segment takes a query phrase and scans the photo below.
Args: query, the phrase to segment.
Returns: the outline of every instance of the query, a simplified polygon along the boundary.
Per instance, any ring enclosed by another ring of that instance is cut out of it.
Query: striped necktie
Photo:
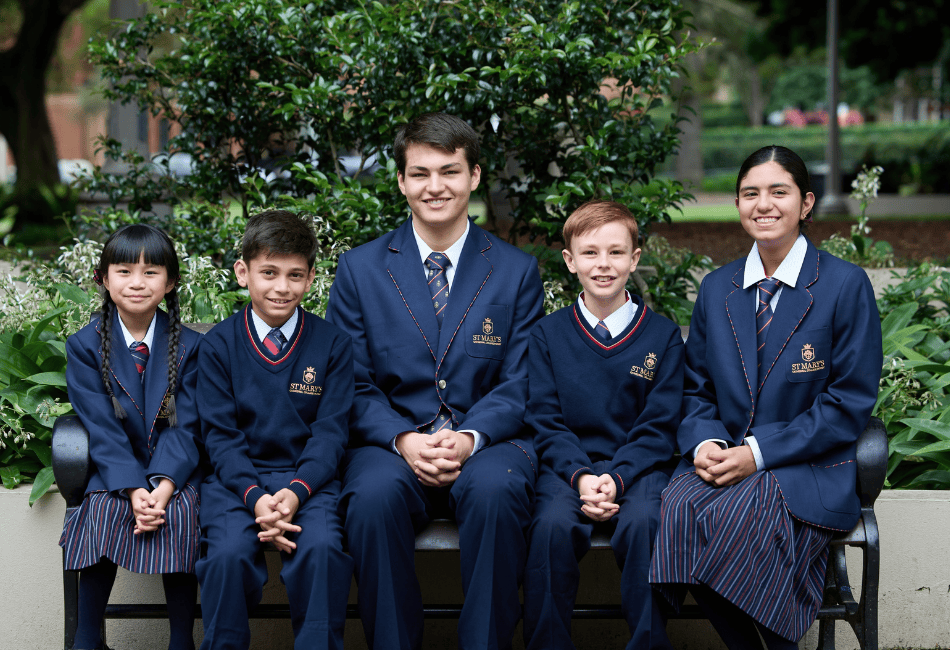
[[[444,317],[445,309],[448,301],[449,293],[446,275],[446,271],[451,263],[444,253],[433,252],[426,259],[424,263],[427,269],[427,277],[429,289],[431,294],[438,323],[440,330]]]
[[[287,341],[285,337],[279,328],[272,328],[265,338],[263,342],[264,345],[271,354],[277,356]]]
[[[756,318],[757,342],[757,356],[758,366],[761,367],[763,359],[762,358],[768,330],[773,318],[773,312],[771,308],[770,303],[776,292],[778,287],[781,283],[779,280],[770,277],[758,282],[758,300]]]
[[[149,356],[149,350],[147,345],[143,342],[137,341],[133,341],[129,347],[134,363],[139,374],[140,382],[144,380],[144,372],[148,362]]]
[[[611,336],[610,332],[603,320],[600,320],[595,327],[595,333],[604,343],[610,340]]]

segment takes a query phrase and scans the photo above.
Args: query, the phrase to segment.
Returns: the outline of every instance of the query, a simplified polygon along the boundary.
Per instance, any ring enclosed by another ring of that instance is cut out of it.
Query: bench
[[[862,650],[878,650],[878,627],[877,618],[880,553],[878,528],[873,506],[884,485],[888,454],[888,443],[883,421],[872,418],[857,444],[858,484],[856,488],[861,501],[862,515],[854,529],[832,538],[822,605],[817,616],[819,623],[818,650],[835,650],[835,621],[842,620],[850,624]],[[76,415],[58,417],[54,424],[52,440],[52,465],[56,483],[67,505],[67,515],[81,505],[90,474],[88,433]],[[449,520],[433,520],[416,538],[415,551],[459,552],[459,537],[455,523]],[[72,648],[78,621],[78,572],[63,569],[65,614],[64,649]],[[154,619],[168,617],[165,604],[109,604],[105,611],[105,619]],[[578,619],[623,619],[619,603],[608,605],[575,604],[573,618]],[[856,600],[849,580],[845,552],[847,547],[861,548],[863,552],[861,589]],[[426,619],[458,619],[462,604],[425,604],[424,612]],[[260,619],[290,619],[289,607],[285,604],[260,604],[252,612],[250,617]],[[590,550],[610,550],[610,534],[596,526]],[[705,617],[697,605],[685,605],[679,613],[670,613],[670,619],[701,619]],[[347,605],[347,618],[360,618],[356,606]],[[205,333],[212,325],[189,325],[192,328]],[[683,338],[687,336],[688,328],[683,327]],[[195,616],[202,616],[199,604]]]
[[[878,650],[877,610],[880,563],[879,535],[873,505],[883,486],[887,459],[887,440],[883,422],[873,418],[859,439],[857,452],[859,493],[862,504],[862,517],[852,531],[832,539],[822,606],[819,611],[819,650],[833,650],[835,646],[835,620],[843,620],[850,624],[863,650]],[[53,429],[52,462],[57,485],[67,504],[67,514],[81,504],[90,471],[87,431],[76,415],[57,418]],[[416,551],[458,551],[458,531],[453,521],[435,520],[416,537]],[[78,572],[63,570],[65,611],[64,649],[71,649],[78,622]],[[107,619],[142,619],[167,617],[164,604],[109,604],[105,615]],[[849,581],[845,552],[847,546],[863,548],[861,592],[856,600]],[[619,605],[580,605],[575,606],[574,619],[622,619]],[[425,617],[431,619],[458,618],[462,604],[425,605]],[[288,605],[258,605],[252,613],[253,618],[290,618]],[[597,530],[592,540],[592,550],[610,550],[609,534]],[[679,614],[671,614],[671,618],[695,619],[704,617],[696,605],[686,605]],[[347,618],[359,618],[355,605],[348,605]]]

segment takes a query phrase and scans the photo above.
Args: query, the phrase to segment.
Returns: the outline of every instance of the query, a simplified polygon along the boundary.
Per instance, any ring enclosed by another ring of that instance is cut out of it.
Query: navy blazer
[[[851,530],[860,515],[860,502],[856,492],[856,441],[867,424],[876,401],[883,360],[880,321],[871,283],[863,269],[817,249],[810,241],[796,287],[784,286],[768,333],[761,372],[757,370],[755,313],[756,287],[742,288],[746,258],[732,262],[708,275],[702,283],[694,309],[687,343],[683,419],[676,438],[684,458],[676,475],[692,469],[692,450],[701,442],[714,437],[738,446],[746,435],[755,435],[765,466],[778,480],[786,505],[794,516],[812,524],[838,530]]]
[[[458,263],[440,332],[410,219],[392,232],[341,255],[329,302],[326,319],[352,336],[357,388],[351,418],[351,446],[374,444],[390,449],[394,436],[433,422],[443,403],[452,411],[454,429],[475,429],[494,443],[516,436],[522,431],[527,397],[527,347],[530,328],[543,314],[542,287],[536,259],[472,224]]]
[[[168,315],[157,309],[153,343],[142,381],[126,344],[116,312],[111,330],[110,374],[113,392],[128,415],[122,420],[116,418],[113,404],[103,385],[100,371],[102,356],[100,332],[101,323],[98,318],[67,339],[67,389],[71,405],[90,434],[91,476],[86,491],[117,491],[133,488],[152,489],[146,478],[156,475],[169,477],[179,489],[187,482],[196,487],[200,484],[197,410],[195,402],[199,333],[182,327],[177,358],[179,386],[176,396],[177,427],[170,428],[165,407],[168,395]]]

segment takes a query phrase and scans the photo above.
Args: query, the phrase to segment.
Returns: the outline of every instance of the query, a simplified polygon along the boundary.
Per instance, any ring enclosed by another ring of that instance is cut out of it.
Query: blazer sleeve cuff
[[[246,489],[243,495],[243,499],[245,504],[253,513],[257,502],[259,499],[267,494],[265,490],[255,484]]]
[[[298,498],[301,507],[311,495],[313,490],[311,488],[306,482],[298,478],[293,479],[288,487]]]

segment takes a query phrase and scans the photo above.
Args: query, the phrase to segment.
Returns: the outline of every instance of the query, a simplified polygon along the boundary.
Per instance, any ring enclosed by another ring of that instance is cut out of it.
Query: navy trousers
[[[245,649],[250,645],[248,611],[260,602],[268,574],[263,551],[267,544],[259,541],[257,534],[260,529],[252,513],[237,496],[212,476],[202,484],[201,505],[199,516],[202,532],[201,554],[195,567],[201,587],[201,600],[204,624],[202,650]],[[286,586],[296,649],[342,649],[347,603],[352,575],[353,560],[342,549],[342,526],[337,510],[341,483],[335,480],[313,493],[299,509],[292,521],[303,529],[290,538],[298,547],[290,554],[280,553],[283,564],[280,576]],[[262,474],[263,488],[271,494],[286,486],[293,477],[293,472]]]
[[[499,649],[510,647],[521,610],[518,591],[526,557],[526,532],[530,522],[534,493],[536,458],[528,455],[522,447],[504,442],[485,448],[467,460],[456,483],[446,488],[423,488],[405,460],[393,452],[376,446],[347,450],[343,466],[343,489],[341,501],[349,549],[354,558],[359,595],[359,609],[369,647],[384,650],[421,648],[423,621],[421,593],[414,566],[414,535],[439,513],[436,506],[445,502],[448,514],[454,514],[459,529],[462,584],[465,597],[458,628],[459,648]]]
[[[571,619],[580,577],[579,562],[589,550],[595,523],[581,511],[582,504],[576,490],[546,466],[542,466],[537,486],[536,507],[529,534],[530,545],[524,581],[524,636],[526,649],[572,649]],[[598,525],[612,528],[611,545],[621,572],[621,609],[632,634],[626,649],[671,648],[665,629],[666,621],[648,581],[651,556],[659,520],[660,496],[669,481],[668,471],[652,471],[632,483],[618,500],[621,509],[609,521]]]

